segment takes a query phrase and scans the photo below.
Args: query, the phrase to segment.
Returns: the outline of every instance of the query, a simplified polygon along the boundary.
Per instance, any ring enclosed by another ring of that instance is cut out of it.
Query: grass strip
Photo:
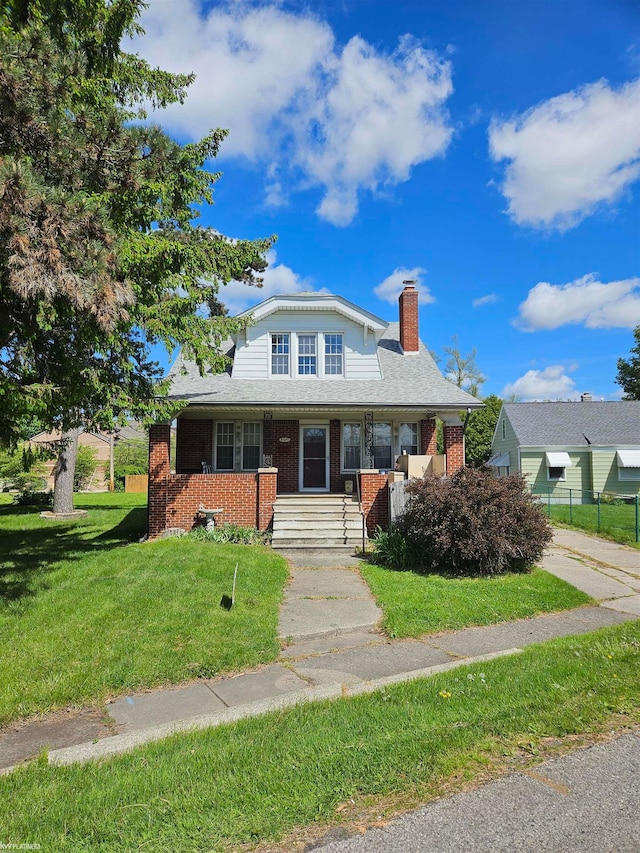
[[[602,503],[600,507],[600,520],[598,524],[598,508],[596,504],[578,504],[571,507],[565,504],[553,504],[544,507],[553,522],[584,531],[630,546],[640,549],[640,543],[635,540],[635,506],[631,504],[625,504],[621,505]]]
[[[566,638],[530,647],[521,655],[461,668],[431,678],[388,688],[375,694],[295,708],[213,730],[175,737],[100,763],[54,769],[39,761],[0,780],[0,821],[3,842],[38,843],[42,849],[84,851],[203,851],[237,849],[239,845],[279,839],[299,826],[340,821],[344,801],[410,792],[428,796],[452,778],[471,778],[524,743],[534,751],[536,739],[595,731],[614,715],[625,715],[630,723],[640,719],[640,621],[573,638]]]
[[[8,543],[0,575],[0,724],[70,705],[94,704],[109,695],[241,669],[275,659],[278,655],[277,622],[279,607],[288,571],[284,559],[262,546],[219,545],[182,538],[134,545],[147,517],[139,495],[86,495],[77,504],[91,507],[88,519],[72,523],[44,522],[35,511],[0,510],[3,543]],[[239,563],[236,604],[229,612],[219,606],[223,595],[230,595],[235,565]]]
[[[575,608],[591,602],[589,596],[562,580],[540,569],[535,569],[530,573],[518,573],[486,578],[445,577],[433,574],[426,575],[408,571],[397,571],[363,562],[361,571],[384,613],[384,628],[391,637],[417,637],[427,633],[515,620],[547,612],[552,612]]]

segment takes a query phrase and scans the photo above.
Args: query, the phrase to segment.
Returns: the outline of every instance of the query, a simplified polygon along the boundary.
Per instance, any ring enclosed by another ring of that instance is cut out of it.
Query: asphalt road
[[[546,762],[526,772],[516,773],[476,790],[436,801],[391,823],[383,829],[372,829],[365,834],[327,844],[318,849],[323,853],[485,853],[518,853],[522,851],[560,853],[640,853],[640,735],[626,734],[608,743],[576,751],[566,756]]]

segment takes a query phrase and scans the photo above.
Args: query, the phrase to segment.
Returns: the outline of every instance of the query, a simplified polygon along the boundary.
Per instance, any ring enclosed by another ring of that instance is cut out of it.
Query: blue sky
[[[456,335],[463,354],[476,347],[478,366],[486,377],[482,394],[517,395],[521,399],[571,399],[586,391],[610,400],[622,393],[615,383],[617,357],[629,355],[633,328],[640,323],[640,7],[632,0],[395,0],[329,0],[312,3],[199,3],[186,0],[152,0],[142,21],[147,33],[134,48],[159,67],[198,74],[185,104],[154,115],[181,142],[198,138],[215,126],[231,131],[214,166],[224,173],[202,222],[234,238],[279,235],[262,292],[234,283],[220,294],[235,313],[275,293],[322,289],[345,297],[388,320],[397,320],[397,295],[405,278],[417,278],[421,293],[420,334],[429,348],[439,353]]]

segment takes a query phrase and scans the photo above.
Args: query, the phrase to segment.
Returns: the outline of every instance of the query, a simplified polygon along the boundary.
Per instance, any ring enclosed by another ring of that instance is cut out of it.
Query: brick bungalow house
[[[359,496],[369,532],[387,523],[389,474],[397,465],[398,456],[436,455],[436,416],[444,421],[445,469],[449,475],[464,465],[464,439],[460,411],[479,408],[482,403],[444,378],[418,334],[418,292],[408,284],[399,297],[399,323],[388,323],[339,296],[317,293],[272,296],[245,313],[253,316],[253,324],[224,346],[230,361],[225,373],[201,377],[195,365],[178,357],[171,370],[170,398],[187,403],[177,419],[175,474],[171,471],[169,423],[150,427],[149,534],[152,539],[168,528],[190,529],[202,520],[198,507],[220,508],[217,520],[267,528],[272,522],[277,496],[344,494]]]

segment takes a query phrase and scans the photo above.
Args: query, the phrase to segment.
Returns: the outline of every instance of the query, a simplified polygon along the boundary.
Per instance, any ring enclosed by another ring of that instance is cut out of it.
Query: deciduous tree
[[[485,378],[475,362],[476,354],[475,347],[464,356],[460,349],[456,335],[452,339],[452,345],[443,348],[444,353],[448,356],[445,367],[445,375],[459,387],[463,388],[474,396],[478,395],[480,386],[484,383]]]
[[[640,325],[635,328],[633,333],[636,344],[631,350],[630,357],[627,359],[620,358],[617,363],[618,371],[616,379],[616,383],[622,387],[625,393],[624,399],[629,400],[640,400]]]
[[[465,446],[466,464],[477,467],[488,461],[494,432],[502,406],[502,401],[497,395],[490,395],[483,399],[484,408],[473,412],[469,417],[465,434]]]

